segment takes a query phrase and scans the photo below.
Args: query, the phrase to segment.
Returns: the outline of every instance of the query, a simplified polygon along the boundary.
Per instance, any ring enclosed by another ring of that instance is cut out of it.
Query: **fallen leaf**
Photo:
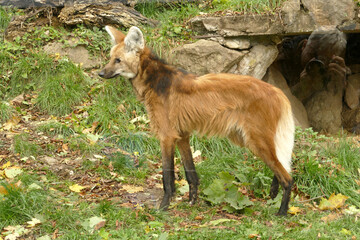
[[[345,235],[350,235],[353,233],[351,231],[344,228],[341,228],[343,229],[339,232]]]
[[[5,130],[9,130],[16,126],[16,125],[20,122],[21,118],[15,115],[10,119],[3,125],[3,129]]]
[[[37,240],[51,240],[51,237],[49,235],[46,235],[42,236],[38,238],[35,239]]]
[[[34,183],[33,183],[28,186],[28,190],[35,190],[42,189],[38,184]]]
[[[126,185],[122,185],[122,189],[126,190],[129,193],[133,193],[142,192],[144,190],[143,187],[139,186]]]
[[[359,209],[352,205],[353,206],[350,206],[348,210],[347,208],[344,212],[347,214],[351,215],[355,215],[360,216],[360,209]]]
[[[4,171],[5,177],[11,179],[15,178],[18,175],[22,173],[22,170],[18,167],[13,167],[9,168],[6,168]]]
[[[301,209],[299,207],[295,207],[293,206],[289,208],[288,211],[289,214],[295,215],[301,212]]]
[[[329,198],[329,199],[322,198],[321,202],[320,200],[319,209],[322,210],[331,210],[339,208],[343,206],[345,202],[348,198],[348,197],[341,194],[339,194],[335,195],[334,192]]]
[[[321,218],[322,221],[326,223],[333,221],[339,218],[340,217],[339,214],[336,214],[332,213],[328,215]]]
[[[0,194],[5,195],[9,194],[8,193],[5,187],[0,185]]]
[[[7,163],[3,164],[0,168],[3,169],[7,168],[11,166],[11,162],[9,160]]]
[[[14,105],[18,106],[22,104],[21,103],[25,100],[24,98],[24,94],[21,94],[19,95],[10,101],[11,104]]]
[[[84,190],[82,189],[87,188],[77,184],[75,184],[71,186],[69,186],[69,189],[74,192],[78,192],[77,193],[81,192],[81,190]]]
[[[26,227],[31,228],[32,228],[36,226],[37,225],[41,224],[41,221],[40,220],[36,218],[32,218],[31,221],[29,221],[27,222],[28,226]]]

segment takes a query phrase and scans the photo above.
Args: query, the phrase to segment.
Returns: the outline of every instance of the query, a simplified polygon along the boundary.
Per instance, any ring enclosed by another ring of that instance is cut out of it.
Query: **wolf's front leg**
[[[160,209],[165,210],[169,207],[171,198],[173,195],[175,191],[175,183],[174,162],[175,140],[174,138],[166,138],[162,140],[161,141],[162,160],[163,176],[163,183],[164,195],[160,205]]]

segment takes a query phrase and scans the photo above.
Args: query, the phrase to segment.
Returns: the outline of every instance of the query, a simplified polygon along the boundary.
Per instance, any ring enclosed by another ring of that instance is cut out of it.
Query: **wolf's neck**
[[[172,66],[167,64],[148,49],[146,49],[140,58],[140,69],[139,73],[140,75],[141,81],[149,90],[153,90],[156,94],[160,96],[167,95],[171,86],[173,82],[176,78],[179,72],[176,68]]]

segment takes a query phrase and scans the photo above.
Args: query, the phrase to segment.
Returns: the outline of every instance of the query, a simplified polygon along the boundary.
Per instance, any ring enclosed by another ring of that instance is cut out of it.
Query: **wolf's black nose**
[[[97,74],[101,77],[104,77],[105,74],[104,71],[101,71]]]

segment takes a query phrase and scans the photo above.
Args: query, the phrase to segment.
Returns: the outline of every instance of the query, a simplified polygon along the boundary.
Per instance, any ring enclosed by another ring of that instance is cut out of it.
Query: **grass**
[[[41,150],[41,148],[36,144],[31,141],[29,135],[25,133],[17,135],[16,135],[13,140],[13,149],[14,153],[20,154],[22,156],[27,157],[32,156],[36,156],[40,154]]]
[[[53,115],[62,116],[71,113],[74,105],[79,105],[86,96],[87,98],[87,88],[88,82],[84,74],[80,68],[76,66],[72,63],[65,59],[58,62],[59,63],[54,73],[45,75],[43,80],[39,88],[40,91],[36,100],[36,105],[40,110]]]
[[[4,101],[0,101],[0,123],[4,123],[5,122],[11,118],[14,111],[12,107],[9,103]]]

